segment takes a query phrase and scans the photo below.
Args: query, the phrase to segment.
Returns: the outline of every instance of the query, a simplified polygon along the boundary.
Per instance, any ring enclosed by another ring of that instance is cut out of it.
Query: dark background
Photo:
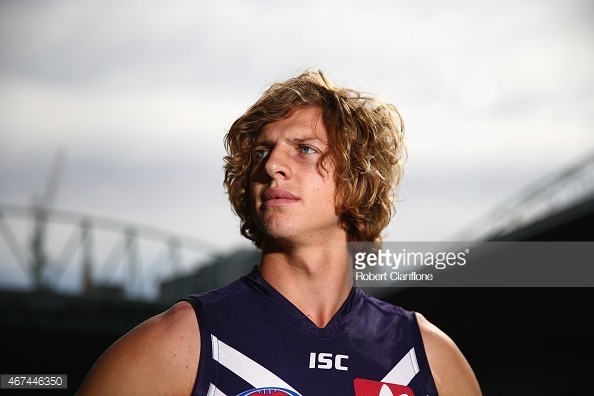
[[[587,380],[594,371],[593,313],[594,289],[588,288],[411,288],[392,295],[386,300],[423,314],[444,331],[458,344],[473,368],[486,395],[590,395]],[[0,372],[24,374],[68,374],[69,390],[64,393],[72,394],[100,354],[127,330],[124,324],[132,321],[140,322],[165,308],[146,304],[118,304],[117,310],[108,304],[87,307],[77,315],[87,324],[76,331],[72,325],[70,331],[64,330],[66,315],[72,318],[72,312],[62,311],[64,317],[60,317],[59,307],[54,307],[54,318],[63,324],[53,326],[48,322],[45,327],[41,326],[45,313],[39,313],[38,322],[32,326],[23,325],[18,328],[6,329],[4,323],[0,338],[1,357]],[[34,304],[43,296],[29,296],[18,300]],[[101,314],[104,321],[111,321],[112,326],[91,323]],[[94,332],[83,332],[83,327],[100,329]],[[58,393],[36,390],[29,393]]]
[[[420,312],[449,335],[461,349],[475,371],[485,395],[591,395],[589,380],[594,372],[594,288],[407,288],[393,293],[384,299],[405,308]],[[166,309],[168,305],[115,300],[70,297],[53,294],[5,293],[0,294],[0,372],[4,374],[68,374],[68,394],[74,393],[95,361],[106,348],[134,325]],[[507,235],[495,236],[493,240],[591,241],[594,234],[594,198],[585,203]],[[57,394],[61,392],[34,390],[31,394]],[[24,390],[14,394],[24,395]]]

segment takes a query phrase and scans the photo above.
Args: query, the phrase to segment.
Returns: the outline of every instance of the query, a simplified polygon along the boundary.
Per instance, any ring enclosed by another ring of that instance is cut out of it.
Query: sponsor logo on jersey
[[[319,353],[311,352],[309,362],[309,368],[326,369],[334,369],[344,371],[348,371],[346,364],[350,356],[339,354],[334,355],[331,353]]]
[[[401,385],[383,382],[364,379],[360,378],[356,378],[354,381],[355,395],[358,396],[414,396],[414,393],[411,388]]]
[[[264,388],[260,388],[248,390],[241,393],[236,396],[302,396],[297,393],[287,389],[272,387],[266,387]]]

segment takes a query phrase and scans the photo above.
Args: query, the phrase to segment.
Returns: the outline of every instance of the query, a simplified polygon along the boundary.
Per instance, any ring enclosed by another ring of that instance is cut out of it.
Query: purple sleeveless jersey
[[[287,396],[351,395],[360,396],[414,396],[438,395],[429,367],[415,314],[381,301],[355,287],[341,308],[325,328],[318,328],[302,313],[263,279],[255,268],[250,274],[220,289],[186,298],[193,306],[199,321],[201,334],[201,352],[198,375],[193,395],[224,396],[248,395]]]

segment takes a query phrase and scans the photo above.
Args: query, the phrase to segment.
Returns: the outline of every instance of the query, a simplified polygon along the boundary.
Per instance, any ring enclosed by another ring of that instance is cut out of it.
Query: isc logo
[[[310,355],[309,364],[309,368],[328,369],[334,368],[338,370],[347,371],[348,367],[342,362],[348,360],[349,356],[345,355],[338,354],[334,356],[333,354],[329,353],[321,353],[317,354],[313,352]]]

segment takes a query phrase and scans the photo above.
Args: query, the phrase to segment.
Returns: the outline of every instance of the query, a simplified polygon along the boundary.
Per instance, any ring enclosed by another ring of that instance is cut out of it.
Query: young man
[[[421,316],[377,300],[353,286],[352,266],[348,250],[348,241],[381,242],[380,234],[391,219],[394,187],[398,184],[402,172],[403,126],[394,106],[330,83],[321,72],[307,72],[297,77],[271,86],[255,104],[234,123],[226,137],[225,182],[232,205],[241,220],[241,233],[262,250],[261,263],[249,275],[219,290],[190,297],[134,329],[114,344],[98,361],[81,387],[80,394],[281,395],[480,395],[480,389],[470,366],[452,340]]]

